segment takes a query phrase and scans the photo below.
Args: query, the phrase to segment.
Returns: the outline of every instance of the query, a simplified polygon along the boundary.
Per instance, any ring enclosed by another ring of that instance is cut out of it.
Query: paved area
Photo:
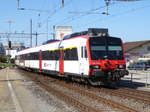
[[[52,95],[51,95],[48,93],[28,79],[27,79],[21,75],[20,75],[16,69],[12,69],[6,68],[7,69],[0,70],[0,112],[75,112],[74,110],[63,102],[59,100]]]
[[[128,86],[130,86],[140,90],[149,91],[150,93],[150,71],[129,71],[130,74],[127,76],[126,76],[123,78],[122,79],[124,83],[129,84]]]

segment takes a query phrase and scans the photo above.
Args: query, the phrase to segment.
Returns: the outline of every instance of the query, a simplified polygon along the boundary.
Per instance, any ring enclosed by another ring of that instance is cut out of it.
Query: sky
[[[20,0],[19,8],[25,8],[25,10],[17,10],[18,7],[17,2],[18,0],[1,0],[0,7],[0,31],[1,35],[0,42],[5,42],[9,40],[1,37],[7,37],[2,33],[10,33],[8,32],[15,33],[30,33],[30,22],[32,18],[33,27],[33,33],[39,33],[38,38],[38,45],[39,45],[48,39],[52,39],[53,26],[72,26],[74,32],[84,31],[90,28],[109,28],[109,35],[117,37],[121,37],[124,42],[139,41],[146,40],[150,40],[150,0],[144,0],[132,2],[122,2],[111,0],[109,7],[109,12],[108,10],[109,15],[103,14],[101,13],[106,12],[105,4],[104,0],[65,0],[64,6],[63,8],[61,4],[61,0]],[[16,38],[12,35],[10,35],[10,40],[16,42],[23,42],[26,46],[30,46],[30,42],[29,38]],[[35,44],[35,36],[33,36],[33,47]],[[7,22],[9,21],[13,22],[10,24]]]

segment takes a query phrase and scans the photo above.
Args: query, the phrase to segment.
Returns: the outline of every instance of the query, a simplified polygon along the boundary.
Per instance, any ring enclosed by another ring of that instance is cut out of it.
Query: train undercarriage
[[[109,85],[107,86],[117,84],[121,79],[123,77],[126,75],[130,74],[129,73],[127,70],[123,69],[124,70],[107,70],[103,71],[99,70],[95,70],[93,71],[93,75],[88,78],[88,82],[92,85]]]

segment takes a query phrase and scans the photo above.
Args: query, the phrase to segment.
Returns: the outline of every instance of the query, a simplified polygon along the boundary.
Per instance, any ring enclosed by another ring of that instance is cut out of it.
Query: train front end
[[[120,38],[112,37],[110,37],[107,33],[103,32],[101,33],[103,34],[95,36],[91,36],[89,39],[88,45],[89,47],[89,65],[90,63],[89,69],[90,81],[95,83],[100,82],[107,84],[113,83],[117,83],[120,79],[126,75],[128,75],[128,71],[126,69],[126,63],[124,53],[123,46],[122,42]]]

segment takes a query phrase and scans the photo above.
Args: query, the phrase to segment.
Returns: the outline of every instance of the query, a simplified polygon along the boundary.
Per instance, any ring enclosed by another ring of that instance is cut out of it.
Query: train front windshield
[[[122,43],[120,38],[108,37],[92,37],[91,39],[90,37],[90,42],[91,58],[93,60],[102,60],[106,59],[113,60],[122,60],[124,59],[123,54],[122,47]]]

